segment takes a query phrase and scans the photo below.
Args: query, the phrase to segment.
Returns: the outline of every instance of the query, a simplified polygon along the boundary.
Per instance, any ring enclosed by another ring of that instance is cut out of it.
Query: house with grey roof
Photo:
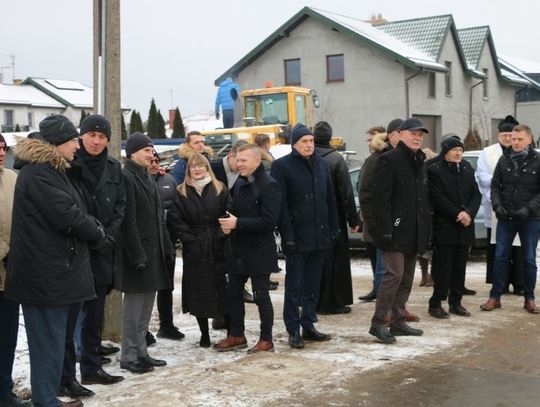
[[[315,113],[316,120],[326,120],[333,126],[335,135],[344,137],[348,149],[356,149],[361,157],[368,154],[365,133],[368,128],[377,125],[385,125],[395,117],[415,116],[423,119],[430,132],[423,145],[437,150],[443,134],[452,132],[464,137],[470,128],[476,128],[487,144],[492,139],[495,124],[507,115],[515,113],[515,90],[528,82],[510,72],[500,70],[489,28],[476,32],[457,29],[451,15],[437,16],[372,25],[359,19],[305,6],[256,47],[215,80],[216,85],[229,76],[233,76],[243,89],[258,88],[270,80],[275,86],[292,85],[307,87],[317,91],[322,106]]]

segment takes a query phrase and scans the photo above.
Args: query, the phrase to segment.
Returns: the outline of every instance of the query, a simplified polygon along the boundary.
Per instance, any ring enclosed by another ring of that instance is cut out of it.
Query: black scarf
[[[78,153],[79,157],[90,171],[97,181],[101,179],[107,161],[108,155],[108,151],[106,147],[100,154],[96,156],[91,156],[85,149],[81,142],[81,147]]]

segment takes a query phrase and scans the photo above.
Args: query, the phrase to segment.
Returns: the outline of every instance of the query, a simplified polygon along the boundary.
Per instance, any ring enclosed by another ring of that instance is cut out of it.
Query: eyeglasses
[[[3,150],[5,152],[9,151],[9,146],[0,146],[0,150]]]
[[[152,158],[151,163],[155,164],[159,164],[160,162],[160,160],[156,158],[157,159],[153,159]]]
[[[190,169],[194,170],[201,169],[206,169],[207,167],[206,165],[202,164],[193,164],[195,165],[190,165]]]

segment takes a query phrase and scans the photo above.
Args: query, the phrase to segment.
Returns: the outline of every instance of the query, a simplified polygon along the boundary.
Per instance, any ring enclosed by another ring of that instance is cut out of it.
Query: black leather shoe
[[[461,305],[456,305],[454,306],[450,306],[449,308],[449,312],[456,315],[460,316],[469,317],[471,316],[471,313],[465,308]]]
[[[110,364],[111,362],[111,358],[103,356],[101,356],[101,359],[102,365]]]
[[[156,342],[156,340],[154,336],[151,332],[148,331],[146,334],[145,340],[146,340],[147,347],[149,347],[155,344]]]
[[[372,325],[369,330],[368,333],[374,336],[380,341],[386,344],[391,344],[396,342],[396,338],[392,335],[388,328],[384,325],[378,326],[374,326]]]
[[[393,325],[390,327],[390,331],[391,335],[396,336],[422,336],[424,332],[420,329],[413,328],[407,324],[406,323],[402,323],[398,325]]]
[[[120,348],[115,346],[106,346],[100,345],[99,351],[102,356],[107,356],[116,353],[120,351]]]
[[[23,400],[13,393],[14,392],[9,391],[5,396],[1,397],[0,398],[0,406],[5,407],[19,407],[32,406],[31,401],[29,400]]]
[[[165,360],[161,360],[155,359],[147,355],[148,356],[140,357],[139,356],[138,361],[149,366],[158,367],[162,367],[167,365],[167,363]]]
[[[322,333],[318,331],[313,327],[314,328],[309,329],[303,328],[302,331],[302,338],[305,340],[322,342],[323,341],[327,341],[331,339],[331,336],[327,334]]]
[[[293,333],[289,333],[289,337],[288,342],[289,346],[293,349],[300,349],[304,348],[304,342],[301,335],[299,330],[298,330]]]
[[[59,395],[63,397],[68,397],[77,399],[80,398],[86,398],[91,397],[95,395],[95,393],[89,389],[84,387],[75,379],[65,383],[61,384],[59,392]]]
[[[132,373],[138,373],[136,374],[146,373],[154,370],[154,367],[141,362],[138,360],[134,361],[128,362],[120,362],[120,367],[121,369],[130,371]]]
[[[463,295],[467,295],[471,296],[476,295],[477,292],[474,290],[467,289],[465,286],[463,293]]]
[[[98,369],[98,371],[91,375],[81,376],[81,383],[85,385],[99,384],[106,385],[114,384],[124,380],[124,376],[114,376],[107,373],[102,369]]]
[[[369,301],[374,301],[376,298],[376,294],[374,290],[371,291],[371,292],[363,296],[361,296],[358,298],[362,301],[371,302]]]
[[[447,319],[449,318],[449,314],[441,307],[429,307],[428,312],[429,314],[435,318],[440,319]]]
[[[170,325],[171,326],[164,326],[160,327],[156,335],[159,338],[163,338],[173,340],[180,340],[185,338],[185,335],[174,326]]]
[[[319,311],[318,313],[322,315],[330,315],[347,314],[351,312],[351,307],[347,306],[343,306],[345,307],[342,307],[334,309],[327,311]]]

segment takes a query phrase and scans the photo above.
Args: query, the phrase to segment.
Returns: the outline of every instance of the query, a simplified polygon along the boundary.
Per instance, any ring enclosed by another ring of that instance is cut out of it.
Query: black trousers
[[[109,287],[102,285],[95,285],[97,298],[91,301],[88,301],[82,304],[81,321],[81,360],[80,364],[81,376],[89,376],[95,374],[102,366],[102,362],[100,350],[106,297],[109,291]]]
[[[469,252],[469,245],[435,245],[433,249],[432,263],[433,262],[432,276],[434,283],[434,291],[432,296],[429,301],[429,306],[433,308],[440,308],[442,302],[448,298],[448,301],[451,306],[460,305],[464,290],[466,265]]]
[[[254,301],[258,308],[260,319],[260,339],[266,341],[272,341],[272,332],[274,317],[274,312],[269,293],[269,279],[270,275],[266,274],[250,276],[246,275],[230,274],[229,277],[228,291],[230,299],[231,313],[231,325],[230,336],[243,336],[245,329],[244,321],[245,317],[245,306],[243,296],[243,292],[245,284],[249,278],[251,278],[253,295]]]
[[[68,305],[68,312],[66,328],[65,343],[65,349],[62,372],[61,384],[66,384],[71,381],[76,379],[76,357],[74,335],[75,328],[79,312],[81,308],[81,303],[77,303]]]
[[[159,315],[160,327],[173,327],[173,302],[174,280],[175,264],[171,264],[173,265],[168,265],[167,272],[172,285],[170,289],[161,290],[157,292],[157,307]]]

